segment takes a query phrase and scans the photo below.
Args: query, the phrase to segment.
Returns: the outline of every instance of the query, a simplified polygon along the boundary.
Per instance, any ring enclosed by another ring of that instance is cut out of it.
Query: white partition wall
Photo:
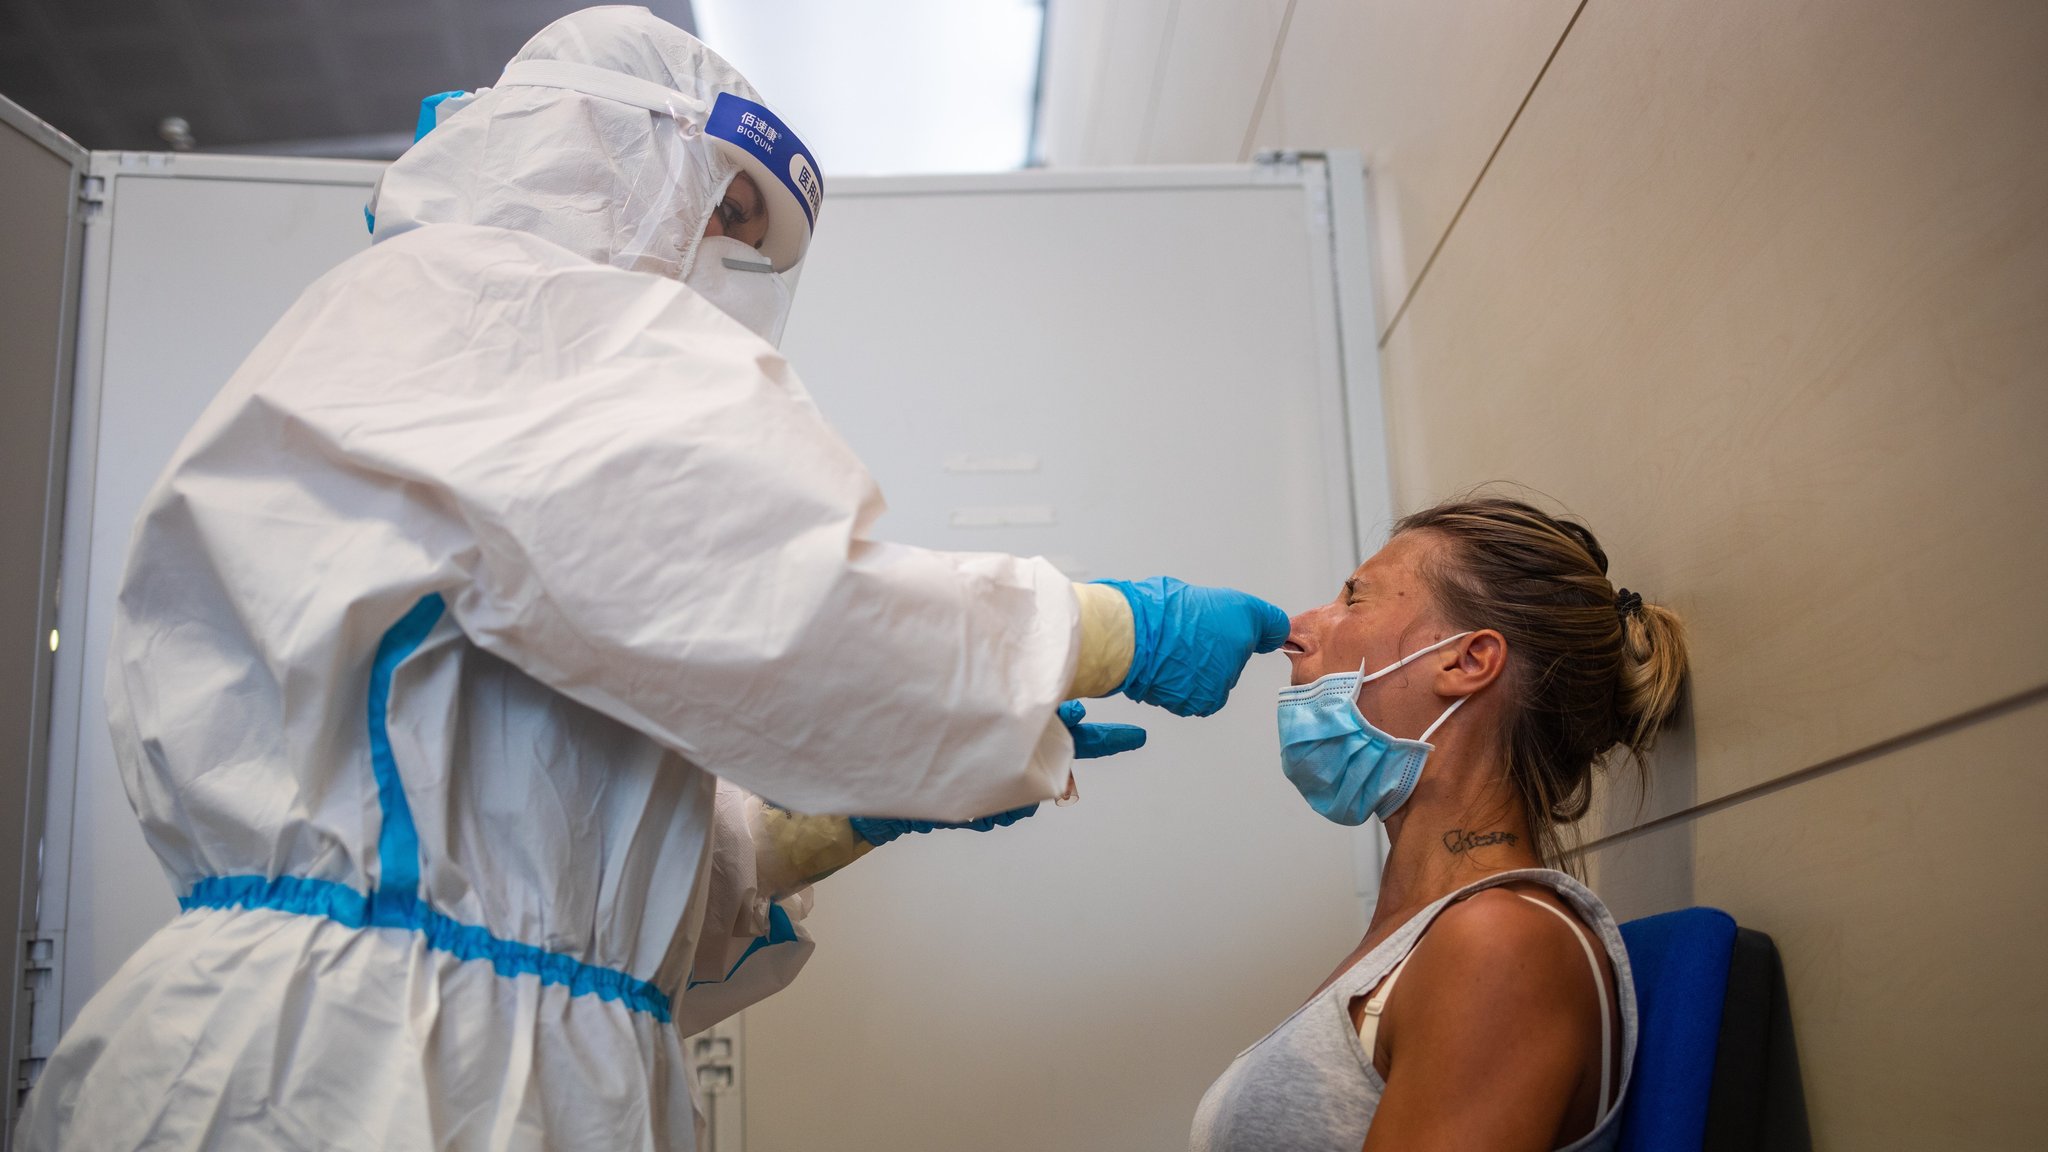
[[[784,344],[815,398],[875,471],[892,505],[881,532],[936,547],[1045,554],[1078,578],[1163,574],[1251,589],[1295,610],[1329,599],[1356,559],[1342,316],[1337,244],[1325,165],[1313,161],[1213,168],[868,182],[836,190]],[[1233,1057],[1301,1002],[1361,934],[1350,833],[1311,813],[1278,771],[1272,695],[1286,681],[1284,657],[1256,659],[1223,714],[1191,721],[1117,700],[1090,704],[1092,716],[1148,725],[1144,751],[1079,766],[1080,802],[994,834],[940,833],[898,841],[819,886],[812,924],[820,950],[795,987],[747,1013],[744,1079],[748,1148],[761,1152],[830,1148],[902,1152],[1182,1149],[1199,1094]],[[1385,517],[1378,441],[1361,457],[1372,529]],[[1353,378],[1354,396],[1378,425],[1373,382]],[[1353,343],[1372,360],[1369,318]]]
[[[1295,610],[1327,598],[1385,517],[1384,463],[1364,252],[1363,178],[1355,158],[1291,157],[1252,166],[835,182],[784,346],[821,407],[870,464],[893,505],[878,532],[922,545],[1046,554],[1077,578],[1163,574],[1253,589]],[[818,888],[816,960],[792,990],[749,1012],[718,1112],[717,1150],[1180,1148],[1198,1093],[1232,1056],[1298,1003],[1356,939],[1375,864],[1369,842],[1312,815],[1278,773],[1271,698],[1286,673],[1279,656],[1255,661],[1229,711],[1199,722],[1106,700],[1097,717],[1147,723],[1153,742],[1142,752],[1080,768],[1081,802],[993,835],[936,834],[893,845]],[[100,697],[109,607],[138,505],[186,426],[303,286],[367,242],[359,209],[378,169],[342,161],[95,156],[99,213],[88,234],[52,737],[52,787],[43,876],[43,926],[62,940],[59,1012],[39,1012],[35,1048],[45,1052],[91,994],[176,905],[140,836],[115,770]]]

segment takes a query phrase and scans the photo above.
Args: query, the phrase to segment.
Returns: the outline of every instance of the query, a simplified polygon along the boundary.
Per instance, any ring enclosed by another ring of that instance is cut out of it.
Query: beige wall
[[[2048,996],[2037,974],[2048,955],[2048,697],[2048,356],[2048,6],[2029,0],[1729,0],[1715,4],[1616,0],[1245,0],[1055,0],[1043,145],[1055,165],[1235,160],[1264,147],[1358,147],[1374,169],[1379,319],[1398,503],[1407,509],[1486,480],[1515,479],[1587,517],[1608,545],[1617,581],[1681,608],[1696,629],[1693,704],[1648,798],[1607,805],[1593,823],[1591,869],[1625,915],[1709,902],[1774,935],[1785,953],[1817,1144],[1822,1149],[2035,1147],[2048,1116]]]

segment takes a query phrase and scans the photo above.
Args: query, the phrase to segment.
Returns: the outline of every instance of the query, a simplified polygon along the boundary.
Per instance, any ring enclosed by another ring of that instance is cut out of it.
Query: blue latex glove
[[[880,846],[906,834],[955,829],[982,832],[1013,824],[1034,814],[1039,805],[1033,804],[974,820],[958,823],[874,817],[850,817],[849,821],[855,833],[872,845]]]
[[[1069,701],[1059,705],[1058,716],[1073,737],[1076,760],[1108,756],[1142,747],[1148,735],[1142,727],[1125,724],[1082,724],[1086,708],[1078,701]],[[871,844],[879,846],[907,834],[956,829],[984,832],[1015,823],[1034,814],[1039,806],[1034,804],[972,821],[957,823],[888,818],[854,817],[848,819],[856,834]]]
[[[1190,585],[1167,576],[1138,581],[1100,581],[1121,591],[1133,611],[1135,647],[1130,671],[1120,690],[1125,696],[1186,716],[1207,716],[1221,709],[1251,655],[1277,650],[1286,640],[1291,626],[1288,615],[1275,605],[1236,590]]]
[[[1093,759],[1142,748],[1147,739],[1146,730],[1140,726],[1117,723],[1082,723],[1086,710],[1080,701],[1068,701],[1059,705],[1058,716],[1073,737],[1075,759]]]

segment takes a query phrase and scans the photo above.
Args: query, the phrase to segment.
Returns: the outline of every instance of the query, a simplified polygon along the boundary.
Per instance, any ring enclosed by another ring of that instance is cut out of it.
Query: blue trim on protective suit
[[[761,949],[778,944],[796,942],[800,939],[788,914],[780,904],[771,904],[769,913],[770,930],[767,935],[757,936],[723,977],[718,982],[729,980],[749,958]],[[688,984],[685,990],[714,982],[710,980],[692,980]]]
[[[670,998],[657,988],[622,971],[585,964],[572,957],[495,936],[480,927],[464,924],[431,909],[417,898],[376,891],[366,895],[338,882],[289,876],[275,878],[249,875],[210,877],[200,881],[178,902],[184,911],[208,908],[266,909],[327,918],[350,928],[390,927],[421,932],[430,947],[465,961],[487,960],[501,976],[537,975],[543,984],[565,986],[572,995],[595,995],[606,1001],[620,1001],[665,1023],[672,1022]]]
[[[388,723],[388,712],[393,676],[398,665],[415,653],[444,612],[446,603],[439,594],[428,594],[382,636],[377,649],[369,689],[367,715],[372,765],[382,817],[378,841],[379,879],[371,897],[373,921],[382,924],[378,905],[417,897],[420,873],[418,836],[391,747]]]
[[[377,901],[416,895],[420,892],[420,832],[412,820],[412,805],[406,801],[406,785],[397,774],[397,756],[391,755],[391,674],[419,649],[447,606],[438,592],[428,592],[412,610],[395,622],[377,643],[377,662],[371,665],[371,771],[377,775],[377,804],[383,808],[383,828],[377,829],[377,888],[371,892],[371,916],[377,916]]]
[[[422,139],[438,125],[438,105],[451,98],[465,95],[464,90],[452,90],[431,95],[422,99],[416,123],[415,134],[415,143]]]
[[[429,946],[464,961],[487,960],[501,976],[537,975],[543,984],[566,986],[571,994],[620,1001],[665,1023],[672,1022],[671,1001],[660,989],[625,972],[586,964],[571,956],[495,936],[485,928],[462,923],[433,909],[419,895],[420,855],[418,836],[391,746],[388,725],[391,684],[396,668],[417,651],[445,611],[445,600],[437,593],[424,597],[380,639],[373,665],[367,714],[372,764],[381,812],[378,843],[379,883],[366,894],[334,881],[291,876],[238,875],[201,878],[179,902],[182,909],[221,908],[265,909],[324,917],[351,928],[383,927],[420,932]],[[778,906],[771,915],[771,936],[783,933],[795,940],[794,928]]]

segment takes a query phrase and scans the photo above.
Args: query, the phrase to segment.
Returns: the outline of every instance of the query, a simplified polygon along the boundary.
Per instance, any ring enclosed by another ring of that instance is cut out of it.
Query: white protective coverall
[[[88,1004],[47,1064],[18,1130],[21,1149],[691,1149],[698,1139],[683,1037],[786,985],[809,954],[802,894],[772,905],[746,818],[750,792],[798,810],[963,820],[1060,795],[1073,745],[1053,714],[1075,677],[1079,610],[1070,582],[1044,560],[904,548],[868,537],[883,504],[867,471],[822,419],[778,352],[680,281],[735,166],[686,121],[571,89],[499,85],[460,109],[390,170],[377,202],[376,243],[309,287],[208,406],[146,501],[119,599],[107,685],[113,737],[131,801],[184,906]],[[701,44],[635,8],[569,16],[531,41],[519,58],[575,61],[674,89],[700,107],[721,91],[756,98],[744,80]]]

